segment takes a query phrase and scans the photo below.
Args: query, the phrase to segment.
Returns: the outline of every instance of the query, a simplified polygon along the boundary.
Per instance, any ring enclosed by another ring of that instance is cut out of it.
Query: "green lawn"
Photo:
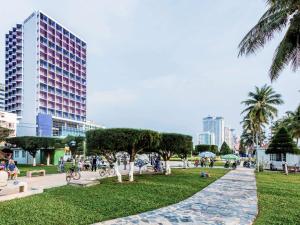
[[[26,176],[26,172],[32,170],[30,171],[35,170],[40,170],[44,169],[46,171],[46,175],[49,174],[53,174],[58,173],[57,168],[57,166],[49,165],[51,166],[37,166],[33,167],[32,165],[17,165],[17,166],[20,171],[19,177],[20,176]]]
[[[44,166],[38,165],[34,167],[31,165],[18,164],[17,166],[20,171],[19,177],[20,176],[26,176],[26,172],[32,170],[40,170],[44,169],[46,171],[46,175],[49,174],[54,174],[58,173],[58,169],[57,166],[51,165],[50,166],[42,165]],[[68,169],[71,165],[71,163],[66,163],[66,169]]]
[[[257,181],[258,192],[259,202],[259,214],[254,224],[257,225],[300,225],[300,174],[290,174],[287,176],[282,173],[276,172],[263,172],[256,175]]]
[[[158,208],[178,202],[187,198],[205,187],[212,182],[224,175],[229,170],[217,169],[174,169],[171,176],[159,175],[145,175],[135,176],[135,182],[131,183],[126,182],[122,184],[116,183],[115,178],[111,178],[102,180],[100,185],[84,188],[69,186],[65,186],[46,190],[45,193],[38,195],[16,200],[0,203],[0,218],[1,224],[32,224],[89,224],[114,218],[126,216]],[[199,178],[200,171],[207,171],[211,174],[211,178]]]

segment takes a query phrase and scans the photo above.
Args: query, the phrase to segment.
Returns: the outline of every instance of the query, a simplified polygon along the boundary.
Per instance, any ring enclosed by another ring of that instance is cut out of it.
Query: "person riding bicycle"
[[[232,168],[235,169],[236,169],[237,165],[237,162],[235,160],[232,164]]]
[[[230,164],[229,160],[228,162],[227,160],[224,166],[225,168],[229,168]]]

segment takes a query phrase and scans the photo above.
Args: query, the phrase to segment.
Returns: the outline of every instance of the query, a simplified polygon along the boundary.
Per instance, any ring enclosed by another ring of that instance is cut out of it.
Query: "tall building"
[[[203,132],[199,134],[198,139],[198,144],[211,145],[215,145],[215,137],[214,133],[208,132]]]
[[[5,111],[5,85],[1,83],[0,84],[0,111],[3,111],[1,112]]]
[[[18,24],[14,27],[6,34],[5,79],[6,92],[5,97],[5,110],[8,112],[16,113],[19,121],[17,131],[18,136],[28,135],[49,136],[83,135],[85,130],[86,114],[86,84],[87,80],[86,67],[86,51],[87,47],[86,42],[62,25],[40,11],[31,14],[22,24]]]
[[[235,143],[234,134],[234,129],[228,128],[230,127],[225,127],[224,132],[224,137],[225,141],[232,150],[234,147],[234,141]]]
[[[209,116],[204,118],[203,119],[203,132],[207,132],[214,133],[215,131],[215,123],[214,123],[215,121],[213,117]]]
[[[224,138],[224,118],[222,117],[216,117],[215,120],[215,139],[216,145],[220,148],[223,143],[225,139]]]
[[[205,133],[207,132],[214,136],[214,144],[218,146],[220,148],[224,141],[224,118],[222,117],[213,117],[209,116],[204,118],[203,119],[203,132]]]

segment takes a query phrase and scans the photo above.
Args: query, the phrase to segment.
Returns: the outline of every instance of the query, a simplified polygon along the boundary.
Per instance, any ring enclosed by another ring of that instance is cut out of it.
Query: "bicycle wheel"
[[[110,169],[109,173],[111,176],[115,175],[115,169],[113,168],[111,169]]]
[[[73,178],[74,180],[78,180],[82,177],[81,176],[80,172],[74,172],[73,174]]]
[[[67,183],[70,183],[72,177],[70,176],[72,175],[66,175],[66,179]]]
[[[106,173],[103,169],[99,171],[100,176],[103,177],[107,174]]]

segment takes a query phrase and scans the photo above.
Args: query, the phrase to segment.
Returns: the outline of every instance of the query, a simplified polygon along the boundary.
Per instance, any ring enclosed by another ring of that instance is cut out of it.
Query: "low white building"
[[[96,129],[102,128],[102,129],[106,128],[102,125],[100,125],[96,123],[93,121],[87,120],[84,124],[85,131]]]
[[[17,116],[16,114],[2,111],[0,111],[0,127],[2,127],[10,129],[12,131],[9,136],[10,137],[14,137],[16,136],[17,122]]]
[[[264,166],[264,169],[270,169],[271,165],[273,165],[273,168],[278,170],[282,170],[283,168],[283,163],[286,162],[288,166],[295,166],[300,167],[300,155],[292,154],[289,153],[285,154],[267,154],[265,153],[265,149],[258,149],[257,152],[257,161],[259,164]]]

